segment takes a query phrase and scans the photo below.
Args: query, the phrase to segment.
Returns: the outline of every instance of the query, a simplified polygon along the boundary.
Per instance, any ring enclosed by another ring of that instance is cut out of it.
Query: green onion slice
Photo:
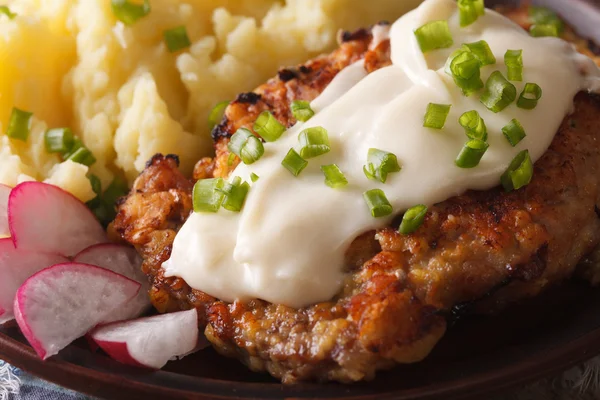
[[[509,124],[508,124],[502,128],[502,132],[512,147],[514,147],[527,136],[524,129],[520,122],[516,119],[512,119]]]
[[[96,159],[90,150],[83,146],[81,146],[70,154],[66,159],[81,164],[88,166],[93,165],[96,161]]]
[[[538,103],[542,96],[542,90],[540,86],[534,83],[527,83],[517,102],[517,106],[520,108],[530,110],[536,108]]]
[[[210,112],[208,118],[208,122],[209,130],[212,131],[216,125],[220,123],[224,115],[226,109],[229,104],[229,101],[223,101],[216,104]]]
[[[506,171],[501,178],[501,184],[508,193],[513,190],[517,190],[529,184],[533,176],[533,164],[528,150],[522,150],[513,160]]]
[[[423,53],[442,48],[448,48],[454,44],[447,20],[440,20],[428,23],[415,30],[414,34]]]
[[[476,110],[474,110],[463,113],[459,119],[459,124],[463,127],[468,138],[473,140],[478,139],[476,140],[487,141],[488,136],[487,132],[487,128],[484,120]]]
[[[97,176],[93,174],[88,174],[88,179],[90,182],[92,189],[96,195],[100,196],[102,193],[102,186],[101,181]]]
[[[488,143],[484,142],[485,141],[474,139],[476,140],[471,140],[465,144],[462,150],[455,161],[455,164],[460,168],[466,169],[473,168],[479,165],[482,158],[489,147]]]
[[[458,0],[459,16],[460,22],[460,26],[465,27],[470,25],[476,21],[479,17],[484,15],[485,11],[484,0]]]
[[[462,91],[465,96],[469,96],[483,87],[484,85],[480,75],[481,64],[477,57],[470,51],[464,48],[462,48],[452,53],[448,60],[446,67],[446,73],[453,77],[456,84]]]
[[[505,54],[504,58],[508,73],[508,79],[512,81],[523,81],[523,63],[522,50],[508,50]]]
[[[390,215],[393,211],[392,207],[383,191],[379,189],[373,189],[363,193],[363,196],[370,210],[372,216],[376,218],[384,217]]]
[[[370,148],[368,151],[367,163],[364,167],[363,170],[367,178],[385,183],[387,179],[388,174],[402,171],[395,154],[374,148]]]
[[[230,153],[228,157],[227,164],[228,167],[234,166],[233,165],[236,158],[236,155],[234,153]]]
[[[304,159],[292,148],[289,151],[283,160],[282,165],[296,177],[305,169],[308,164],[308,162]]]
[[[23,141],[27,141],[29,136],[32,122],[33,113],[29,112],[13,107],[8,124],[6,134],[9,138]]]
[[[128,193],[129,189],[128,185],[126,180],[121,177],[116,176],[106,189],[103,194],[104,202],[108,205],[113,208],[116,203],[118,199],[124,196]]]
[[[555,25],[558,34],[562,33],[564,29],[564,23],[556,13],[550,9],[545,7],[537,6],[529,6],[529,15],[531,22],[535,25]]]
[[[423,126],[428,128],[437,129],[441,129],[444,127],[446,120],[451,108],[451,105],[447,105],[439,104],[429,103],[425,114]]]
[[[494,71],[486,82],[485,89],[480,99],[481,103],[485,105],[490,110],[495,113],[498,113],[510,105],[516,99],[516,87],[505,78],[500,71]]]
[[[325,184],[332,188],[340,188],[345,186],[348,184],[348,180],[336,164],[326,165],[320,167],[325,176]]]
[[[462,49],[470,51],[479,61],[481,66],[491,65],[496,63],[496,59],[489,45],[486,41],[482,40],[477,42],[471,43],[466,43],[462,45]]]
[[[292,102],[290,107],[293,115],[296,120],[303,122],[307,121],[314,116],[314,112],[311,107],[309,101],[296,100]]]
[[[399,232],[402,234],[410,234],[414,232],[423,224],[428,208],[424,205],[417,205],[407,210],[404,215],[401,223],[399,227]]]
[[[536,24],[531,26],[530,31],[531,36],[536,37],[559,37],[559,31],[558,27],[554,24]]]
[[[251,173],[250,178],[253,183],[259,180],[259,176],[254,173]]]
[[[194,186],[192,195],[194,212],[201,213],[199,212],[216,213],[220,209],[224,196],[225,196],[222,190],[224,186],[224,180],[221,178],[214,178],[212,179],[204,179],[197,181]]]
[[[13,19],[17,16],[17,14],[12,12],[11,11],[8,6],[4,5],[0,6],[0,14],[4,14],[5,15],[10,19],[12,20]]]
[[[299,135],[299,140],[301,147],[300,154],[302,158],[307,159],[313,158],[327,153],[331,150],[327,130],[321,127],[314,127],[303,130]]]
[[[286,127],[277,120],[270,111],[263,111],[256,120],[253,127],[254,131],[266,141],[269,142],[273,142],[279,139],[286,129]]]
[[[257,137],[253,135],[251,131],[245,128],[239,128],[231,138],[227,148],[236,155],[247,165],[251,164],[259,160],[264,155],[264,147],[262,142]]]
[[[47,152],[52,153],[57,153],[64,154],[71,150],[73,146],[74,142],[74,136],[70,128],[54,128],[46,131],[44,137],[45,141],[45,145]]]
[[[222,207],[233,212],[240,212],[245,202],[250,186],[247,182],[243,182],[240,177],[236,176],[231,182],[225,182],[222,188],[216,188],[215,190],[223,193],[224,197],[222,203]]]
[[[166,43],[167,47],[170,52],[176,52],[183,49],[187,48],[192,44],[187,34],[185,26],[180,26],[175,28],[170,29],[163,32],[164,39]]]
[[[150,1],[148,0],[144,0],[143,3],[133,1],[123,0],[111,0],[112,10],[115,17],[126,25],[130,26],[134,24],[138,20],[143,17],[149,14],[151,10]]]

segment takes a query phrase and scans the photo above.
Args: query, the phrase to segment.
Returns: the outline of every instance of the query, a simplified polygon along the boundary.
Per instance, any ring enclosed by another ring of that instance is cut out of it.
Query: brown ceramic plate
[[[73,344],[51,360],[41,361],[27,344],[16,326],[10,324],[0,327],[0,358],[46,380],[95,396],[111,399],[174,399],[323,398],[368,399],[401,399],[406,400],[487,398],[491,394],[559,372],[600,353],[600,290],[593,290],[583,282],[569,282],[563,286],[494,317],[471,317],[455,322],[428,359],[418,364],[399,367],[380,374],[374,382],[351,385],[327,384],[308,384],[285,386],[266,375],[252,373],[236,361],[218,356],[211,348],[179,361],[169,363],[163,371],[148,371],[122,365],[101,354],[93,354],[83,341]],[[585,36],[593,38],[600,44],[600,4],[591,0],[533,0],[555,9]],[[496,4],[519,3],[515,1],[496,1]]]

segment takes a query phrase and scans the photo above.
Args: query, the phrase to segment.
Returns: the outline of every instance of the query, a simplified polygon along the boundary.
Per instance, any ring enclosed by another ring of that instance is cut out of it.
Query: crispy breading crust
[[[240,359],[254,371],[267,371],[286,383],[308,380],[349,382],[373,378],[377,370],[390,367],[397,363],[411,363],[424,359],[445,332],[445,316],[454,308],[468,304],[481,311],[491,311],[525,297],[536,295],[544,288],[571,276],[578,261],[600,243],[600,220],[596,212],[600,196],[598,181],[600,162],[599,100],[582,93],[575,100],[576,112],[563,123],[550,148],[536,164],[533,182],[524,189],[507,194],[497,189],[484,192],[470,192],[431,207],[422,228],[412,235],[400,235],[392,227],[360,235],[347,252],[348,277],[341,292],[334,300],[298,310],[258,300],[228,304],[191,288],[180,278],[164,278],[161,264],[169,258],[175,234],[191,211],[191,182],[178,171],[176,157],[156,155],[137,180],[131,194],[120,203],[118,215],[111,228],[113,234],[134,245],[144,258],[143,270],[152,279],[151,300],[160,312],[198,307],[206,335],[220,353]],[[236,164],[228,165],[227,140],[240,127],[250,127],[260,112],[269,110],[288,127],[295,123],[288,106],[293,99],[313,100],[341,69],[362,58],[370,71],[389,64],[389,41],[370,51],[371,33],[362,29],[354,34],[345,34],[339,50],[294,69],[281,70],[278,76],[253,92],[240,95],[227,109],[223,121],[214,131],[216,158],[200,160],[194,172],[194,179],[227,176]],[[523,9],[512,17],[522,18]]]

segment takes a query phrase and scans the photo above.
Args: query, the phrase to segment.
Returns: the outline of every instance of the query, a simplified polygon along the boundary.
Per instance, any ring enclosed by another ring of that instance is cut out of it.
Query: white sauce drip
[[[340,290],[344,277],[343,268],[344,254],[353,240],[361,233],[388,225],[392,218],[372,219],[362,193],[375,187],[383,189],[397,214],[420,203],[431,205],[470,190],[486,190],[497,186],[501,175],[518,152],[528,148],[534,162],[546,151],[563,119],[573,107],[573,98],[579,91],[597,86],[600,74],[591,60],[578,54],[570,44],[555,38],[533,38],[511,21],[491,10],[468,28],[459,28],[456,3],[452,0],[427,0],[417,9],[398,20],[390,31],[393,65],[367,75],[361,62],[343,70],[312,105],[317,113],[308,123],[295,125],[275,143],[266,144],[263,158],[251,166],[242,164],[231,174],[250,182],[250,173],[255,172],[260,178],[252,187],[241,214],[222,210],[215,214],[192,214],[176,237],[171,259],[164,263],[166,275],[182,277],[191,286],[226,301],[257,298],[294,307],[301,307],[330,299]],[[443,69],[448,56],[462,44],[486,39],[499,63],[482,68],[483,81],[496,69],[506,75],[503,56],[507,49],[524,49],[524,82],[514,82],[520,94],[526,82],[535,82],[543,88],[543,97],[534,111],[518,109],[514,103],[499,114],[490,113],[479,101],[479,95],[465,97]],[[309,161],[309,165],[296,179],[280,164],[290,147],[298,148],[297,135],[303,128],[321,126],[328,129],[332,152]],[[467,140],[464,131],[457,121],[462,113],[474,109],[482,115],[488,128],[490,147],[478,167],[469,170],[457,168],[453,162]],[[455,44],[451,49],[434,51],[423,56],[412,32],[429,21],[448,19]],[[368,150],[372,147],[395,153],[403,168],[401,172],[389,175],[386,185],[368,180],[363,172]],[[426,107],[429,102],[453,105],[444,130],[433,130],[422,127]],[[336,162],[350,183],[346,188],[335,190],[325,185],[320,166]],[[524,125],[527,136],[516,148],[510,146],[500,131],[514,117]]]

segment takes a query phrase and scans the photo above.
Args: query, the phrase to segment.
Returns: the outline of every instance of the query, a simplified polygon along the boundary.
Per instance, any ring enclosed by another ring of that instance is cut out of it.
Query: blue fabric
[[[92,398],[70,390],[65,389],[35,377],[17,368],[8,365],[4,361],[0,360],[0,396],[0,400],[92,400]]]

